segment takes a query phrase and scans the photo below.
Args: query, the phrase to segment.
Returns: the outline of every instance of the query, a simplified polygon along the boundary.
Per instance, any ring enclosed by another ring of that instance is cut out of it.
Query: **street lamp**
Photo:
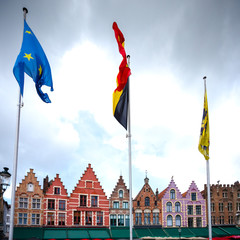
[[[179,226],[178,230],[179,236],[179,240],[181,239],[181,226]]]
[[[2,196],[9,185],[10,181],[11,174],[8,172],[9,168],[5,167],[4,166],[4,171],[0,172],[0,185],[1,187],[0,196]]]

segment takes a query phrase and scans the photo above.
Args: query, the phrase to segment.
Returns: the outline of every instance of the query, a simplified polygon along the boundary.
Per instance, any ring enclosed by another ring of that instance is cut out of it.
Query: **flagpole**
[[[14,222],[15,204],[15,194],[16,184],[17,174],[18,156],[19,138],[20,125],[20,121],[21,109],[23,106],[20,89],[19,90],[19,97],[18,108],[17,119],[16,136],[15,143],[14,160],[13,164],[12,183],[12,188],[11,201],[10,220],[10,221],[9,240],[13,240]],[[28,12],[27,8],[23,8],[24,21],[25,19],[26,21],[26,15]]]
[[[206,160],[206,164],[207,180],[207,199],[208,215],[208,220],[209,240],[212,240],[212,231],[211,214],[211,210],[210,193],[210,175],[209,160]],[[206,93],[206,80],[207,76],[203,77],[204,83],[204,87]]]
[[[130,240],[132,240],[132,231],[133,225],[132,208],[132,168],[131,151],[131,129],[130,112],[130,75],[128,81],[128,91],[129,89],[128,94],[129,92],[128,101],[128,117],[127,122],[128,120],[127,126],[128,129],[127,134],[128,142],[129,160],[129,199],[130,203],[129,214],[130,221],[129,225],[130,229]],[[130,55],[127,55],[128,63],[128,67],[130,67]]]

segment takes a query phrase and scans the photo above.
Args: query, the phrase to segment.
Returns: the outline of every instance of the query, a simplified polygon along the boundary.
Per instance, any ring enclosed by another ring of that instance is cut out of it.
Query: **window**
[[[180,215],[176,215],[176,218],[175,223],[177,227],[180,227],[181,225],[181,216]]]
[[[215,212],[215,205],[212,201],[211,206],[211,212]]]
[[[65,225],[65,213],[59,213],[58,220],[58,225],[63,226]]]
[[[228,204],[228,211],[231,212],[233,211],[232,204],[230,201]]]
[[[240,198],[240,190],[238,190],[237,194],[237,198]]]
[[[193,215],[193,205],[189,205],[187,206],[188,208],[188,215]]]
[[[91,196],[91,206],[93,207],[97,207],[98,205],[98,196]]]
[[[140,204],[140,201],[137,201],[137,205],[139,208]]]
[[[47,225],[54,225],[54,213],[48,212],[47,217]]]
[[[65,210],[65,200],[59,200],[59,210]]]
[[[29,192],[33,192],[34,190],[34,185],[32,183],[28,183],[27,188],[28,193]]]
[[[87,206],[87,196],[85,195],[80,195],[80,206]]]
[[[129,226],[129,215],[125,215],[125,226]]]
[[[146,197],[145,200],[145,206],[150,206],[150,201],[149,197]]]
[[[193,227],[193,219],[194,218],[190,217],[188,219],[188,227]]]
[[[171,215],[168,215],[167,218],[167,226],[169,227],[173,226],[173,219]]]
[[[137,225],[141,225],[142,223],[142,215],[141,217],[142,213],[135,213],[135,224]]]
[[[201,205],[196,205],[196,215],[201,215]]]
[[[90,211],[86,211],[86,215],[85,222],[86,220],[86,225],[92,225],[92,212]]]
[[[224,224],[224,216],[220,216],[219,218],[219,222],[220,224]]]
[[[223,191],[222,194],[223,198],[227,198],[228,196],[227,191]]]
[[[128,209],[129,207],[128,206],[128,202],[123,202],[123,207],[124,209]]]
[[[215,216],[211,216],[211,221],[212,225],[215,225]]]
[[[159,213],[153,213],[153,225],[158,225],[159,223]]]
[[[115,201],[113,203],[113,208],[117,208],[118,210],[119,206],[119,202]]]
[[[34,225],[40,225],[40,214],[32,214],[31,224]]]
[[[19,213],[18,216],[18,224],[21,225],[27,225],[27,213]]]
[[[219,212],[223,212],[223,203],[219,203]]]
[[[19,200],[19,208],[22,208],[27,209],[28,207],[28,198],[24,198],[20,197]]]
[[[55,187],[54,190],[54,194],[56,195],[60,195],[60,188],[59,187]]]
[[[40,199],[33,198],[32,201],[32,209],[40,209],[40,205],[41,201]]]
[[[150,225],[150,213],[144,213],[144,224],[146,225]]]
[[[124,215],[120,214],[122,215],[118,215],[118,226],[124,226]]]
[[[228,224],[233,224],[233,216],[228,216]]]
[[[155,204],[153,205],[157,206],[157,201],[155,199]]]
[[[172,212],[172,203],[171,202],[167,202],[166,206],[167,208],[167,212]]]
[[[121,189],[119,192],[119,198],[123,198],[123,191]]]
[[[113,214],[111,215],[110,216],[110,225],[112,226],[116,226],[117,224],[116,220],[116,216],[117,215]]]
[[[55,208],[55,200],[53,199],[48,199],[48,209],[50,210],[54,210]]]
[[[202,218],[201,217],[197,217],[196,220],[196,221],[197,226],[195,227],[202,227]]]
[[[192,201],[196,201],[196,192],[192,192],[191,195],[191,199]]]
[[[173,189],[171,190],[170,191],[170,199],[175,199],[175,190]]]
[[[240,211],[240,202],[237,202],[236,205],[236,211]]]
[[[177,202],[175,204],[175,212],[180,212],[181,210],[180,204],[181,203]]]
[[[97,225],[103,225],[103,212],[98,211],[97,214]]]
[[[74,211],[74,225],[80,225],[81,221],[81,212],[79,211]]]

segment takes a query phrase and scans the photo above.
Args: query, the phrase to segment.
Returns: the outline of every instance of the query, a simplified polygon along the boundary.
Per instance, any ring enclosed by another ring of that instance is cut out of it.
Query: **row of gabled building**
[[[42,189],[32,168],[28,173],[16,189],[15,200],[15,207],[14,226],[75,226],[85,226],[107,227],[112,226],[129,226],[129,191],[125,184],[122,176],[120,176],[115,187],[112,192],[111,197],[107,197],[90,163],[70,195],[68,195],[67,191],[58,174],[53,180],[49,181],[48,176],[43,180],[43,187]],[[205,227],[207,224],[207,215],[205,195],[200,192],[194,181],[190,185],[186,193],[181,194],[173,178],[171,180],[167,188],[158,193],[158,189],[154,192],[149,184],[149,179],[146,177],[142,188],[133,200],[133,223],[135,226],[150,225],[158,225],[164,227]]]

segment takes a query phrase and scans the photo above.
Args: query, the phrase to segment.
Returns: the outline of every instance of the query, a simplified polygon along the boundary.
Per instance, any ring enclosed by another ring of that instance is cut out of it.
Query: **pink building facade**
[[[187,192],[182,195],[172,177],[169,186],[161,192],[158,196],[160,202],[162,217],[162,226],[165,227],[206,227],[206,201],[202,196],[195,183],[196,182],[192,182]]]

